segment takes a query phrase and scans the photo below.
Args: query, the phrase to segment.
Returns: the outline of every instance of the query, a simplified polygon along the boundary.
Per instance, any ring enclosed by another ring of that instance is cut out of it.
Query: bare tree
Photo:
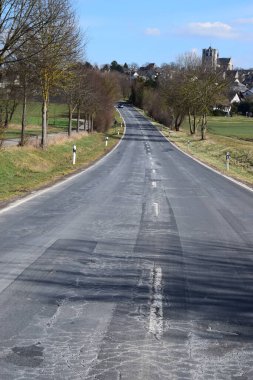
[[[195,53],[190,52],[182,55],[178,58],[176,67],[175,65],[172,71],[165,72],[160,80],[161,84],[161,90],[164,97],[174,116],[174,126],[177,131],[183,119],[187,114],[191,134],[195,134],[199,126],[200,127],[202,140],[206,138],[207,122],[207,117],[214,106],[225,101],[225,95],[228,85],[228,81],[224,79],[220,72],[202,67],[201,60]]]
[[[41,19],[44,25],[44,20],[48,20],[49,15],[57,15],[57,17],[52,17],[50,21],[43,27],[39,31],[34,38],[34,43],[35,49],[39,47],[39,53],[35,55],[33,60],[40,83],[42,99],[42,136],[41,145],[43,148],[47,146],[47,127],[49,95],[53,87],[58,85],[65,75],[68,75],[68,70],[75,62],[80,51],[80,36],[74,14],[69,4],[68,0],[37,0],[36,9],[37,17]]]
[[[186,106],[183,98],[184,84],[184,79],[180,70],[178,69],[173,71],[173,75],[163,76],[160,80],[160,84],[159,88],[161,96],[164,100],[168,107],[168,111],[172,116],[172,127],[178,132],[187,112]]]
[[[89,69],[84,77],[83,88],[83,94],[80,106],[80,111],[84,114],[85,120],[85,124],[88,125],[88,130],[92,133],[93,128],[99,131],[105,131],[112,125],[114,106],[115,101],[119,99],[121,93],[119,84],[115,76],[107,72],[102,72],[96,69]]]
[[[224,80],[220,73],[213,70],[202,70],[198,76],[195,81],[196,83],[195,90],[192,94],[192,102],[197,115],[199,115],[199,123],[201,130],[201,138],[202,140],[206,139],[207,123],[207,117],[212,109],[218,104],[223,104],[227,102],[226,95],[229,84],[227,80]]]
[[[90,70],[85,64],[81,62],[77,62],[67,70],[66,74],[63,79],[60,86],[61,90],[64,92],[66,101],[68,105],[69,112],[68,133],[70,137],[72,130],[72,121],[73,113],[77,110],[77,132],[79,132],[81,113],[81,109],[85,101],[87,103],[91,95],[91,91],[87,77]]]
[[[19,51],[30,38],[34,36],[51,21],[55,14],[47,13],[46,17],[36,17],[37,13],[36,8],[39,0],[0,0],[0,66],[6,63],[15,62],[21,59],[29,59],[32,57],[30,50],[26,56],[17,56]],[[37,51],[42,47],[37,46]],[[34,50],[32,54],[36,52]]]
[[[5,132],[8,128],[10,122],[20,99],[20,86],[17,71],[13,71],[13,69],[9,65],[5,65],[4,70],[3,67],[1,71],[0,88],[0,135],[1,135],[0,139],[2,144]]]
[[[13,71],[18,73],[17,77],[18,79],[20,91],[20,97],[19,102],[22,103],[22,114],[21,127],[20,144],[22,147],[25,143],[25,134],[27,118],[27,99],[33,95],[38,92],[38,87],[39,83],[35,70],[34,64],[32,60],[27,60],[26,58],[33,50],[33,39],[31,35],[31,38],[26,40],[16,55],[17,59],[15,65],[10,65]]]

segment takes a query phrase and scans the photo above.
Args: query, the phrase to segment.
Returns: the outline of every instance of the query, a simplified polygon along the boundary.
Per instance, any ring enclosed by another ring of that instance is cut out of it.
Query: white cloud
[[[228,24],[227,24],[220,22],[198,22],[194,23],[190,23],[188,26],[187,30],[190,34],[202,36],[207,36],[221,38],[232,39],[238,37],[238,33]]]
[[[146,35],[159,36],[161,33],[159,29],[157,28],[147,28],[145,31],[145,33]]]
[[[241,24],[253,24],[253,18],[240,18],[242,19],[238,19],[237,18],[236,23]]]

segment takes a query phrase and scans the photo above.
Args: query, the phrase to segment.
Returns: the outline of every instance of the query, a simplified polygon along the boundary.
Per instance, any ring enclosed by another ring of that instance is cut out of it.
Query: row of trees
[[[119,97],[120,89],[117,73],[103,72],[82,61],[85,48],[84,37],[80,32],[76,18],[68,0],[0,0],[0,132],[6,130],[17,105],[22,102],[22,115],[21,146],[25,141],[27,100],[35,96],[41,98],[42,108],[42,134],[41,145],[44,149],[47,145],[48,119],[48,108],[50,97],[55,94],[62,101],[68,104],[69,114],[69,121],[68,132],[70,136],[72,129],[72,119],[74,111],[78,116],[78,132],[80,117],[85,118],[91,132],[94,128],[105,130],[111,124],[113,116],[113,105],[115,101]]]
[[[42,147],[47,147],[48,117],[48,107],[50,96],[55,95],[68,104],[69,116],[68,134],[71,134],[73,113],[77,115],[78,122],[77,131],[81,117],[86,120],[90,131],[94,129],[105,130],[111,124],[113,116],[113,104],[121,95],[128,98],[130,85],[132,85],[131,99],[133,103],[145,109],[152,117],[165,124],[178,130],[183,120],[188,116],[190,133],[194,135],[199,127],[203,140],[206,134],[207,116],[211,108],[220,104],[224,105],[227,101],[228,83],[219,72],[203,67],[199,58],[193,53],[182,55],[175,64],[164,65],[157,76],[148,80],[141,77],[131,82],[131,76],[138,66],[125,64],[122,66],[116,61],[99,69],[82,61],[85,45],[84,38],[81,34],[73,11],[68,0],[0,0],[0,132],[6,129],[18,103],[22,102],[22,115],[21,146],[25,141],[27,99],[39,94],[42,104],[42,136],[41,143]]]
[[[152,117],[164,124],[178,131],[184,119],[187,117],[189,122],[189,130],[193,136],[199,128],[202,140],[206,138],[207,122],[207,116],[215,106],[223,106],[228,105],[228,99],[229,83],[220,72],[202,66],[200,58],[192,53],[186,53],[178,58],[177,63],[170,65],[165,65],[161,68],[159,76],[155,79],[148,79],[139,78],[133,82],[131,99],[133,103],[142,108]]]

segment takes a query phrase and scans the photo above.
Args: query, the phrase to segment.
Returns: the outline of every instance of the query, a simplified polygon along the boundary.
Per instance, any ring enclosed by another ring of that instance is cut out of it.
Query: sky
[[[165,63],[175,62],[180,55],[193,51],[201,56],[203,48],[212,47],[218,49],[220,58],[226,58],[231,57],[235,67],[249,68],[253,66],[253,0],[247,0],[157,0],[72,0],[81,29],[84,34],[86,42],[86,60],[93,64],[102,65],[116,60],[120,64],[128,63],[129,64],[136,63],[140,66],[150,63],[155,63],[159,66]]]

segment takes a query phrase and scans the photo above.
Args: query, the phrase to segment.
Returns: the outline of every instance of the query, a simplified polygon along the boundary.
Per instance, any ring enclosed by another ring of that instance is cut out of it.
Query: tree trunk
[[[194,134],[193,132],[192,117],[190,111],[188,111],[188,118],[190,130],[190,133],[191,135]]]
[[[92,113],[91,120],[91,130],[93,134],[94,120],[94,116]]]
[[[22,117],[21,134],[21,138],[20,145],[23,146],[24,146],[25,142],[25,136],[26,122],[27,104],[26,86],[24,86],[23,98],[22,113]]]
[[[201,140],[206,140],[206,134],[207,118],[205,113],[202,117],[201,130]]]
[[[9,125],[9,114],[7,109],[6,108],[5,115],[4,128],[7,129]]]
[[[175,119],[174,124],[175,130],[178,131],[180,130],[180,127],[184,118],[184,116],[180,114],[178,114]]]
[[[190,132],[190,134],[193,135],[196,133],[197,119],[195,112],[194,111],[192,116],[189,110],[188,116],[189,120]]]
[[[87,114],[85,114],[85,131],[86,129],[88,133],[89,131],[89,127],[88,123]]]
[[[92,121],[90,113],[89,115],[89,131],[92,132],[92,124],[91,119]]]
[[[73,106],[69,105],[69,115],[68,130],[68,134],[69,138],[71,136],[72,128],[72,118],[73,114],[72,107]]]
[[[0,147],[2,147],[4,140],[4,132],[3,117],[3,107],[0,106]]]
[[[42,133],[41,146],[43,149],[46,148],[47,144],[47,117],[48,107],[48,103],[46,99],[43,99],[42,108]]]
[[[78,106],[77,115],[77,128],[76,132],[78,133],[79,132],[80,124],[80,106]]]
[[[88,113],[86,116],[86,119],[88,127],[88,131],[90,134],[91,129],[90,128],[90,116]]]
[[[8,96],[8,99],[5,104],[5,111],[4,124],[4,128],[6,129],[8,128],[9,120],[9,105],[10,101]]]

